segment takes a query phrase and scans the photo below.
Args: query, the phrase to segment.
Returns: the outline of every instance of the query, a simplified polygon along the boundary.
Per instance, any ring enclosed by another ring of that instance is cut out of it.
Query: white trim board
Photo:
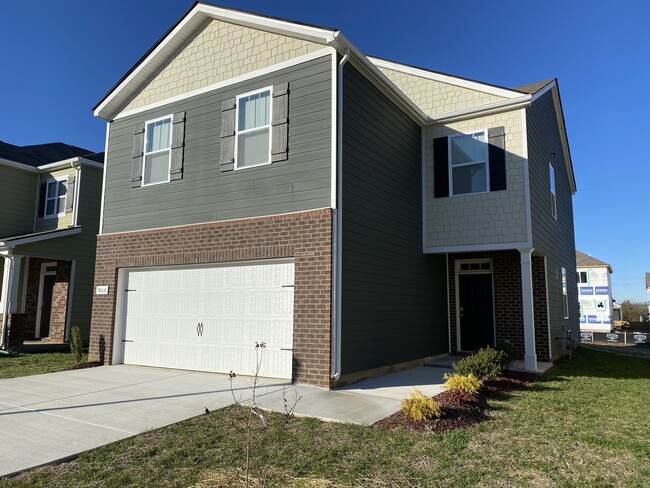
[[[409,66],[399,63],[369,56],[368,59],[377,66],[397,71],[419,77],[472,90],[506,98],[514,98],[521,97],[522,93],[516,90],[512,90],[458,77],[452,75],[439,73],[420,68]]]
[[[429,116],[432,124],[444,124],[475,117],[489,115],[496,112],[509,111],[524,108],[530,105],[531,95],[522,95],[516,98],[479,105],[457,110]]]
[[[489,251],[512,250],[517,250],[521,248],[531,248],[528,242],[511,242],[509,243],[483,244],[469,245],[443,246],[424,246],[424,254],[432,254],[455,253],[468,252]]]
[[[51,239],[73,235],[81,233],[82,229],[82,226],[77,226],[52,232],[26,237],[12,241],[0,241],[0,249],[11,249],[17,246]]]

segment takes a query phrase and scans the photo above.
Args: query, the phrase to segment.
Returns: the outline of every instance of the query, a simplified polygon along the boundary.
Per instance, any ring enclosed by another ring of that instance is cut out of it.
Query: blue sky
[[[559,80],[578,188],[574,201],[576,245],[580,250],[610,263],[614,267],[613,282],[614,299],[646,301],[644,273],[650,270],[650,158],[645,150],[634,150],[634,143],[646,144],[650,133],[650,101],[645,92],[650,84],[650,27],[650,1],[558,1],[532,2],[510,1],[331,1],[327,2],[291,1],[222,0],[222,5],[338,28],[365,53],[504,86],[514,86],[556,76]],[[104,147],[105,123],[92,116],[91,108],[142,55],[192,4],[186,0],[109,0],[1,0],[0,5],[0,61],[0,140],[21,145],[60,141],[99,151]]]

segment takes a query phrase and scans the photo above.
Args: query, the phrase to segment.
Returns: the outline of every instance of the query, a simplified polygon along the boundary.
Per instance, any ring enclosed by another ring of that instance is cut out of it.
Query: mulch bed
[[[77,364],[67,369],[68,370],[73,370],[84,369],[102,366],[104,364],[98,361],[92,361],[90,362],[86,362]]]
[[[399,411],[373,424],[374,426],[390,430],[402,429],[422,433],[441,433],[456,429],[466,428],[483,421],[490,419],[490,407],[488,400],[494,398],[502,398],[514,391],[529,388],[536,379],[537,375],[522,372],[508,371],[501,376],[485,381],[478,396],[470,396],[463,400],[450,391],[444,391],[433,397],[439,403],[442,413],[440,418],[427,421],[416,421],[407,416],[403,412]]]

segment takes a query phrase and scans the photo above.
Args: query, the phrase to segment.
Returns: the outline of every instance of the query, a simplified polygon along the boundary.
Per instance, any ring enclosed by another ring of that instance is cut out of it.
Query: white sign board
[[[108,295],[109,287],[107,286],[97,286],[96,289],[96,295]]]

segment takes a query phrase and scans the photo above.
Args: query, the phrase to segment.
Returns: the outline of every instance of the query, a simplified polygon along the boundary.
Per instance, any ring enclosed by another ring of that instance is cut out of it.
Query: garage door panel
[[[174,368],[224,372],[234,371],[240,374],[253,374],[255,370],[255,342],[267,343],[262,366],[262,375],[291,379],[293,328],[293,296],[294,264],[287,262],[265,263],[241,263],[211,267],[161,268],[129,271],[126,279],[128,292],[125,297],[126,322],[124,332],[126,341],[124,351],[124,363]],[[202,334],[196,333],[199,322],[203,325]]]

